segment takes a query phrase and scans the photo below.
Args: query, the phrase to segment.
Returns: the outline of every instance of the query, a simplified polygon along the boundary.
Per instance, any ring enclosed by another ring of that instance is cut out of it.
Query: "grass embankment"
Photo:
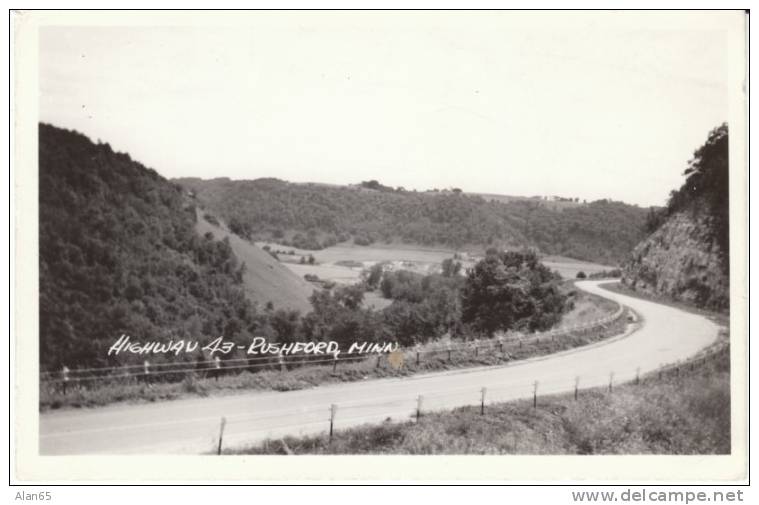
[[[101,406],[118,402],[140,403],[174,399],[190,396],[204,396],[233,393],[245,390],[284,391],[303,389],[325,384],[358,381],[375,378],[402,377],[419,373],[504,364],[509,362],[553,353],[592,343],[624,332],[626,322],[623,318],[603,328],[577,332],[533,342],[526,342],[520,347],[514,344],[504,344],[503,352],[492,339],[470,342],[471,348],[453,351],[448,359],[447,345],[460,346],[461,342],[442,339],[419,348],[420,359],[417,364],[416,350],[406,351],[402,365],[397,367],[390,364],[386,356],[382,356],[378,367],[376,354],[360,361],[339,362],[334,372],[332,364],[302,366],[281,372],[274,364],[271,369],[256,372],[242,371],[230,371],[217,379],[194,374],[174,382],[155,382],[149,385],[135,379],[110,383],[94,383],[85,387],[70,386],[64,395],[59,386],[42,384],[40,390],[40,410]],[[564,328],[597,320],[614,313],[618,307],[615,303],[582,291],[573,294],[574,308],[565,315],[559,328]]]
[[[275,307],[298,310],[304,313],[311,309],[309,298],[314,291],[314,287],[271,256],[270,254],[219,225],[213,224],[207,220],[202,209],[198,208],[196,212],[197,219],[195,227],[200,237],[209,231],[218,240],[228,239],[230,246],[237,257],[246,267],[243,273],[243,284],[247,298],[262,307],[271,302]]]
[[[679,309],[687,312],[705,316],[721,326],[729,326],[729,310],[721,311],[716,311],[699,308],[681,301],[675,300],[666,296],[658,296],[648,293],[643,293],[635,290],[620,282],[601,285],[601,288],[619,294],[657,303]]]
[[[570,394],[539,398],[537,408],[533,408],[531,400],[489,405],[482,416],[478,406],[459,408],[449,412],[423,415],[420,422],[386,423],[338,431],[331,444],[326,435],[272,440],[254,446],[227,450],[224,454],[730,454],[730,411],[729,346],[694,367],[684,366],[661,377],[656,373],[643,378],[640,383],[615,387],[612,392],[602,389],[580,391],[578,401]]]

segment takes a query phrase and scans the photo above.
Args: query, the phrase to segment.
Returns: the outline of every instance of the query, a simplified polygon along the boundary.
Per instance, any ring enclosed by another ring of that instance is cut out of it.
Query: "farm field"
[[[422,274],[429,274],[438,270],[443,260],[451,258],[457,253],[462,256],[461,260],[464,270],[474,264],[477,257],[471,253],[442,248],[430,248],[400,244],[361,246],[350,244],[341,244],[316,251],[303,250],[270,242],[255,242],[260,249],[268,245],[272,250],[293,251],[293,255],[286,254],[280,255],[280,261],[292,271],[302,278],[306,274],[316,275],[323,280],[333,281],[340,284],[351,284],[359,281],[362,270],[380,262],[392,262],[395,269],[407,270]],[[560,256],[544,256],[543,263],[548,267],[559,272],[565,278],[570,279],[575,278],[578,272],[582,271],[589,274],[612,269],[616,267],[588,262]],[[300,258],[314,256],[315,264],[300,264]]]
[[[561,256],[556,256],[551,255],[543,257],[543,263],[548,267],[559,272],[565,278],[569,279],[576,278],[577,273],[581,271],[588,275],[606,270],[611,270],[618,267],[578,260]]]
[[[394,269],[408,270],[424,275],[437,271],[444,259],[453,257],[456,251],[449,249],[438,249],[410,246],[401,244],[385,245],[360,246],[349,244],[341,244],[321,250],[315,251],[304,250],[269,242],[255,242],[261,248],[268,246],[274,251],[294,251],[295,255],[285,254],[279,255],[280,261],[293,272],[302,278],[306,274],[315,275],[322,280],[332,281],[341,284],[352,284],[358,282],[362,271],[379,262],[392,262]],[[314,256],[315,264],[300,264],[300,258]],[[461,260],[465,268],[472,265],[473,261]]]

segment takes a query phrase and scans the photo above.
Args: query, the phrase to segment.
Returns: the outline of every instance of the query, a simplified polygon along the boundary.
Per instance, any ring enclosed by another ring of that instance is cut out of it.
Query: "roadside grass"
[[[637,291],[619,282],[600,285],[602,289],[628,296],[665,305],[691,313],[701,315],[710,319],[716,323],[723,326],[729,326],[730,315],[729,310],[721,312],[704,309],[676,300],[666,296],[657,296]]]
[[[305,389],[321,385],[391,377],[403,377],[421,373],[506,364],[510,362],[551,354],[596,342],[625,332],[627,322],[624,316],[617,321],[599,329],[572,332],[565,335],[527,342],[520,346],[513,343],[505,344],[502,352],[495,340],[487,339],[466,342],[469,348],[451,352],[449,360],[447,345],[460,346],[462,342],[445,337],[405,352],[400,366],[391,366],[386,355],[381,356],[371,355],[361,360],[339,361],[336,368],[332,364],[296,366],[282,372],[276,364],[265,370],[254,372],[248,370],[223,372],[218,378],[196,373],[188,374],[182,379],[171,381],[154,380],[150,385],[136,378],[102,383],[95,386],[68,387],[65,395],[58,385],[40,384],[40,411],[65,408],[96,407],[118,402],[141,403],[175,399],[191,396],[201,397],[212,395],[232,394],[242,391],[285,391]],[[607,316],[617,310],[617,304],[592,294],[577,290],[573,296],[574,308],[567,313],[558,328],[591,322]]]
[[[563,315],[561,320],[557,327],[560,329],[584,324],[607,317],[618,309],[617,303],[613,301],[575,288],[574,281],[566,281],[563,285],[563,290],[570,295],[570,299],[573,305],[572,309]]]
[[[251,446],[226,449],[223,454],[238,455],[261,454],[557,454],[670,454],[686,455],[730,453],[730,382],[729,347],[725,347],[694,368],[684,367],[676,374],[670,372],[661,378],[655,373],[642,378],[640,384],[620,385],[610,392],[603,389],[581,390],[577,401],[570,393],[539,398],[537,408],[533,408],[531,400],[488,405],[484,415],[480,415],[479,407],[463,407],[448,412],[430,413],[422,416],[419,422],[387,422],[337,431],[331,443],[326,435],[272,439]]]

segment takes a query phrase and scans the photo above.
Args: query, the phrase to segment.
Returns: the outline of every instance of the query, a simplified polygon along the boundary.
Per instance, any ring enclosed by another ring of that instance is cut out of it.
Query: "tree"
[[[462,268],[462,264],[450,258],[446,258],[442,263],[442,275],[445,277],[453,277],[459,274]]]
[[[373,290],[377,288],[382,278],[383,274],[383,265],[380,263],[376,263],[370,268],[366,278],[366,283],[369,289]]]
[[[579,279],[586,279],[587,277],[586,273],[584,271],[580,271],[576,274],[576,278]]]
[[[645,219],[644,228],[645,232],[649,234],[657,230],[666,219],[667,215],[666,209],[658,209],[654,207],[650,207]]]
[[[302,331],[304,338],[316,341],[334,340],[342,347],[348,347],[356,341],[376,341],[382,333],[380,316],[372,311],[362,308],[363,296],[363,290],[357,286],[346,286],[333,291],[323,290],[313,293],[310,299],[313,309],[302,320]]]
[[[359,285],[348,285],[335,290],[334,297],[337,302],[347,309],[357,309],[362,305],[364,297],[364,292]]]
[[[299,331],[300,316],[298,310],[290,310],[278,309],[269,315],[269,323],[275,332],[277,337],[277,342],[296,342],[299,338]]]
[[[461,292],[462,308],[462,321],[472,326],[475,330],[491,335],[496,331],[522,328],[532,330],[545,328],[558,321],[564,308],[565,297],[559,292],[556,279],[549,269],[540,263],[534,251],[490,253],[470,270]]]
[[[248,240],[251,240],[252,236],[252,229],[250,224],[240,219],[236,216],[233,216],[229,221],[229,227],[232,232],[239,236]]]
[[[383,311],[383,320],[385,325],[392,329],[392,334],[399,344],[403,346],[411,346],[417,343],[422,342],[435,336],[434,327],[429,318],[426,308],[421,304],[402,301],[396,301]]]

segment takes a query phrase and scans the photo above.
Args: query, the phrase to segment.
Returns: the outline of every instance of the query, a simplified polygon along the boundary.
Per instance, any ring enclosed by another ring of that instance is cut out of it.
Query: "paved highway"
[[[232,446],[274,437],[324,432],[329,429],[330,404],[336,404],[335,429],[388,419],[401,420],[414,416],[420,394],[422,411],[453,408],[457,406],[479,404],[484,386],[486,403],[532,397],[535,380],[539,395],[573,390],[576,376],[581,387],[608,385],[611,372],[615,383],[633,380],[638,367],[642,375],[665,364],[688,358],[716,340],[720,327],[705,317],[667,306],[611,292],[599,287],[600,281],[580,281],[577,288],[606,297],[633,309],[642,319],[622,335],[591,345],[555,354],[498,366],[433,373],[398,379],[375,379],[289,392],[253,392],[207,398],[184,399],[152,404],[124,405],[47,412],[40,415],[40,454],[99,454],[200,453],[213,451],[217,443],[221,416],[227,418],[223,445]]]

